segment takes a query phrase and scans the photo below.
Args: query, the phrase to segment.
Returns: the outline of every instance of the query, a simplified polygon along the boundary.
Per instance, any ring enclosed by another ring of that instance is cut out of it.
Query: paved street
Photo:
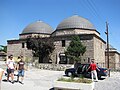
[[[57,78],[62,76],[63,74],[64,76],[64,72],[62,71],[57,71],[43,70],[33,68],[29,68],[28,71],[25,72],[25,76],[24,83],[23,85],[17,82],[16,82],[13,84],[9,82],[3,81],[2,82],[2,89],[0,90],[28,90],[26,89],[31,90],[51,90],[49,89],[53,88],[53,84],[54,82]],[[3,80],[7,79],[5,78],[7,77],[3,76]],[[16,76],[15,79],[16,81]]]
[[[3,81],[7,78],[4,76],[3,75],[2,88],[1,90],[51,90],[49,89],[53,88],[54,84],[54,81],[59,77],[63,76],[64,74],[64,72],[62,71],[58,71],[42,70],[30,67],[25,73],[24,85],[23,83],[23,85],[17,82],[16,82],[13,84],[9,82]],[[97,82],[95,82],[95,90],[120,90],[120,72],[111,72],[111,77],[108,77],[102,80],[100,80]],[[5,66],[4,62],[0,62],[0,67],[3,67],[5,70]],[[16,76],[15,79],[16,81]]]
[[[107,79],[101,80],[98,81],[100,82],[96,82],[95,85],[95,90],[120,90],[120,72],[111,72],[111,76],[106,78]]]
[[[9,82],[4,82],[3,80],[2,85],[2,90],[8,90],[10,87],[10,90],[28,90],[26,89],[31,90],[48,90],[53,87],[53,83],[55,79],[56,80],[61,74],[62,76],[62,72],[54,71],[43,70],[39,70],[33,69],[34,70],[26,71],[26,73],[24,83],[24,85],[20,84],[21,83],[16,82],[13,84],[12,84]],[[3,77],[3,79],[5,78],[7,77]]]

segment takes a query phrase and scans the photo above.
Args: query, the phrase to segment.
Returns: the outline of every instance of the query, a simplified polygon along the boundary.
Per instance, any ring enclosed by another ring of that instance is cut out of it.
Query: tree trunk
[[[39,57],[39,63],[43,63],[43,58],[40,54]]]

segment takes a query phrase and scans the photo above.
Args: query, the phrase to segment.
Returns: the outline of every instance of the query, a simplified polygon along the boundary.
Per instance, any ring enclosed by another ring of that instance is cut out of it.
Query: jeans
[[[20,76],[24,77],[24,70],[18,70],[18,76]]]

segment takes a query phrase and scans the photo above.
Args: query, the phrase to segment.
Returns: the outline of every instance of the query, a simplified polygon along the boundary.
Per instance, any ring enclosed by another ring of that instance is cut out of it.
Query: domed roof
[[[76,28],[89,29],[95,29],[92,23],[86,19],[81,17],[77,15],[73,15],[75,16],[72,16],[62,21],[57,27],[57,29],[63,29]]]
[[[53,28],[47,24],[41,21],[36,21],[38,22],[33,22],[35,23],[30,24],[26,27],[24,29],[22,32],[22,34],[31,33],[44,33],[51,34],[53,30]]]

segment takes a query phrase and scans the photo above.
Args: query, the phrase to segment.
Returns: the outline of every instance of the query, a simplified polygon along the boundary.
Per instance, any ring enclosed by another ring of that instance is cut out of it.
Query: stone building
[[[63,55],[66,48],[68,47],[71,40],[71,36],[76,35],[80,36],[81,42],[82,42],[84,46],[85,45],[87,50],[84,55],[82,59],[84,59],[81,61],[89,62],[90,59],[93,58],[97,61],[95,62],[101,63],[105,63],[105,42],[101,37],[100,39],[100,34],[95,28],[91,22],[90,22],[86,19],[76,15],[73,16],[68,18],[64,20],[58,25],[56,29],[52,34],[51,36],[56,38],[55,42],[56,50],[55,50],[59,61]],[[70,60],[69,62],[71,62]]]
[[[32,50],[28,50],[26,46],[26,38],[30,36],[31,37],[33,37],[38,36],[42,38],[46,37],[50,37],[51,34],[53,30],[52,27],[51,27],[47,24],[41,21],[37,21],[37,22],[32,23],[25,27],[21,34],[19,34],[19,39],[13,40],[8,40],[7,43],[8,41],[7,50],[7,55],[9,55],[13,54],[14,58],[17,59],[17,57],[21,55],[23,56],[25,61],[32,61],[33,59],[33,57]]]
[[[109,45],[109,66],[111,69],[120,69],[120,53],[117,51],[118,50],[111,46],[111,45]],[[107,56],[108,54],[107,51],[105,51],[105,55],[106,57],[105,57],[106,58],[105,61],[107,63]],[[106,65],[107,65],[107,64]],[[107,67],[107,66],[106,67]]]
[[[38,36],[42,38],[54,38],[54,41],[55,49],[51,56],[52,64],[58,64],[56,65],[65,64],[73,64],[73,61],[66,58],[64,52],[69,45],[69,44],[71,41],[71,37],[75,35],[78,35],[80,38],[83,45],[85,45],[87,50],[83,56],[82,59],[83,62],[81,63],[89,63],[91,58],[93,58],[95,59],[97,63],[101,64],[101,63],[105,64],[105,46],[106,42],[100,37],[100,33],[97,31],[92,23],[86,19],[77,15],[74,15],[65,19],[61,22],[60,23],[55,30],[49,25],[41,21],[38,21],[28,25],[22,32],[23,33],[19,34],[19,39],[13,40],[8,40],[7,43],[8,41],[7,49],[7,53],[8,55],[13,54],[15,58],[20,55],[22,55],[26,61],[32,61],[33,59],[32,51],[27,49],[26,46],[26,38],[29,36],[33,37]]]

